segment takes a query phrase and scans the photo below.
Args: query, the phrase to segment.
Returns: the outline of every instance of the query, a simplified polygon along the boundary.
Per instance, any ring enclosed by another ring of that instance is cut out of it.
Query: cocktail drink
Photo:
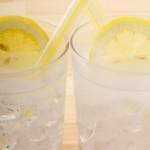
[[[0,16],[0,150],[57,150],[61,148],[63,128],[64,108],[65,89],[66,67],[66,56],[68,45],[66,41],[64,40],[61,45],[59,52],[55,54],[53,58],[46,63],[41,65],[35,65],[42,52],[48,41],[51,37],[55,28],[55,26],[46,21],[40,20],[36,18],[33,19],[21,16],[12,16]]]
[[[95,37],[97,30],[92,23],[88,23],[81,26],[76,30],[72,38],[71,42],[73,50],[73,60],[75,84],[75,90],[77,114],[80,138],[80,149],[83,150],[145,150],[150,149],[149,137],[150,125],[150,97],[149,93],[150,87],[150,69],[149,71],[150,55],[149,51],[150,49],[150,22],[148,17],[125,17],[114,19],[116,17],[111,18],[109,22],[100,29]]]

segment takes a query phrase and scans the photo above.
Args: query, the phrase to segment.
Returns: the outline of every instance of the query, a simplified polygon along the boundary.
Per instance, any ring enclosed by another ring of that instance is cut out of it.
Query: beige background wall
[[[114,11],[118,10],[119,11],[130,11],[128,12],[135,11],[142,11],[146,12],[149,11],[150,7],[150,0],[99,0],[105,10],[108,12],[109,10]],[[68,5],[71,1],[72,0],[27,0],[28,2],[28,7],[32,9],[32,11],[39,13],[50,13],[59,14],[64,12]],[[34,7],[34,8],[32,7],[33,5]]]
[[[42,13],[60,14],[64,13],[64,12],[66,9],[68,5],[71,1],[72,0],[27,0],[27,4],[29,5],[27,5],[30,11],[31,12],[36,13],[34,12],[39,13],[41,14]]]
[[[26,1],[27,3],[28,12],[32,14],[49,14],[62,15],[65,11],[67,8],[67,7],[71,1],[72,0],[0,0],[0,14],[3,10],[4,12],[7,8],[7,12],[9,7],[6,7],[11,4],[12,6],[16,5],[16,3],[20,3]],[[114,12],[118,11],[121,12],[130,13],[133,11],[139,13],[145,13],[150,12],[150,0],[99,0],[102,5],[103,9],[104,7],[105,12],[113,11]],[[15,11],[15,9],[20,11],[24,9],[21,6],[21,4],[18,4],[16,8],[13,8],[13,11]]]

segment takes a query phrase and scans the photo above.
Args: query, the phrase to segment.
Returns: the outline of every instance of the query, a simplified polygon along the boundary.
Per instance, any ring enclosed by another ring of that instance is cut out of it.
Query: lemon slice
[[[1,16],[0,19],[0,66],[1,68],[10,69],[16,69],[32,67],[36,62],[39,57],[41,52],[46,45],[48,41],[48,37],[44,30],[33,20],[29,18],[21,16]]]
[[[139,66],[140,64],[147,63],[149,66],[150,60],[150,20],[147,20],[143,18],[129,17],[122,17],[113,20],[107,24],[102,27],[96,36],[94,40],[92,48],[89,53],[89,58],[90,62],[93,62],[97,64],[103,65],[107,65],[112,66],[110,65],[117,66]]]

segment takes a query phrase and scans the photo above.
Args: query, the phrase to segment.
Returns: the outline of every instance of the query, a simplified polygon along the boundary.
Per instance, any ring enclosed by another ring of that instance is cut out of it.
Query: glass
[[[79,129],[80,141],[80,149],[83,150],[145,150],[150,149],[150,144],[148,140],[150,137],[149,133],[150,129],[150,120],[149,116],[150,112],[150,103],[149,99],[150,95],[150,70],[130,70],[118,69],[102,65],[93,64],[89,62],[88,57],[89,48],[92,46],[93,37],[97,31],[93,23],[86,23],[79,27],[74,33],[71,40],[73,61],[74,72],[75,86],[75,90],[77,113],[77,117]],[[122,11],[113,9],[105,15],[110,19],[115,17],[129,14],[130,16],[135,15],[147,17],[149,20],[149,13],[146,11],[143,13],[133,11],[129,13],[129,12],[124,10]],[[150,2],[146,1],[145,3],[147,4]],[[119,7],[118,5],[114,5]]]
[[[50,62],[50,63],[46,65],[28,69],[22,70],[5,70],[0,69],[0,150],[57,150],[61,149],[63,129],[64,111],[65,90],[66,72],[66,62],[67,58],[68,43],[64,36],[64,40],[60,46],[58,51]],[[42,18],[39,14],[34,14],[33,20],[35,20],[46,33],[50,39],[55,29],[55,26],[49,22],[47,18],[43,14]],[[5,3],[9,4],[9,6],[18,6],[22,0],[9,0]],[[5,14],[0,10],[1,13],[4,14],[14,15],[13,11],[8,12],[5,6]],[[17,15],[22,15],[23,13],[16,9]],[[3,4],[4,7],[4,2],[0,2],[0,8]],[[30,16],[30,13],[27,14]]]

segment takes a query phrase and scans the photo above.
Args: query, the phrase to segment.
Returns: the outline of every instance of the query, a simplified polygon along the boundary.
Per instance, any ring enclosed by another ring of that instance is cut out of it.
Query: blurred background
[[[71,1],[72,0],[0,0],[0,13],[1,13],[7,10],[7,12],[12,11],[16,11],[20,12],[25,10],[24,4],[26,3],[27,8],[27,12],[31,14],[42,15],[55,15],[60,16],[64,13],[67,8],[67,7]],[[99,0],[105,12],[110,13],[110,12],[117,13],[118,11],[126,14],[133,13],[131,12],[142,13],[140,12],[147,13],[149,10],[150,4],[150,0]],[[13,9],[8,9],[11,7],[9,7],[10,5],[15,6],[16,4],[16,7],[11,8]]]
[[[148,0],[115,0],[99,0],[101,3],[103,7],[107,12],[110,11],[125,11],[127,12],[136,11],[138,12],[139,10],[147,12],[149,11],[150,1]],[[66,9],[68,5],[71,1],[72,0],[42,0],[27,0],[29,9],[32,9],[32,13],[33,12],[40,13],[48,13],[46,12],[53,13],[62,14]],[[32,8],[33,4],[35,6],[35,4],[40,4],[38,7],[38,5],[33,9]],[[43,8],[45,9],[42,9]]]
[[[71,1],[72,0],[27,0],[27,6],[29,10],[30,13],[42,14],[46,14],[48,13],[52,14],[56,14],[60,15],[65,12],[66,9],[68,5]],[[36,7],[33,8],[33,6],[35,6],[36,4]]]

